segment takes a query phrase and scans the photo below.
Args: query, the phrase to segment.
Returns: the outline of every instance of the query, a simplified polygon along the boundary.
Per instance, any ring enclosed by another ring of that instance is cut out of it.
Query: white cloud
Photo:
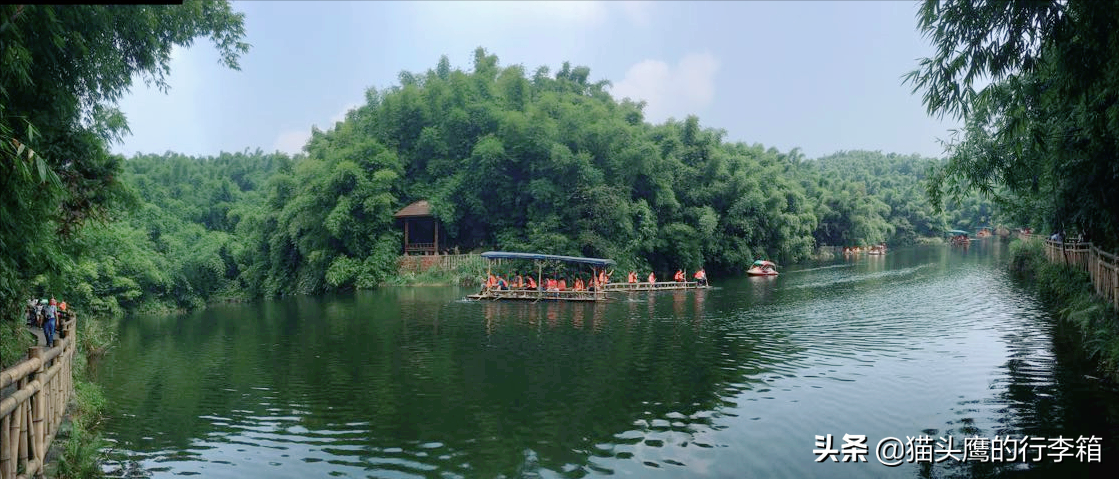
[[[302,149],[311,137],[311,131],[309,127],[308,129],[294,129],[285,131],[280,134],[275,141],[273,148],[276,150],[282,151],[292,155],[302,152]],[[361,104],[355,102],[348,104],[330,118],[325,127],[320,127],[317,123],[314,125],[324,131],[332,129],[337,123],[345,120],[348,113],[352,110],[361,106]]]
[[[293,155],[302,152],[302,148],[310,138],[311,132],[309,128],[305,130],[289,130],[284,132],[279,135],[274,144],[274,150],[281,151]]]
[[[352,110],[357,108],[361,106],[360,104],[355,102],[347,105],[339,112],[333,116],[332,116],[328,125],[328,128],[333,128],[336,123],[340,122],[345,120],[348,113]]]
[[[645,60],[630,67],[623,79],[615,84],[611,91],[615,98],[630,98],[636,101],[643,100],[647,102],[645,113],[646,119],[653,122],[660,122],[670,117],[682,118],[695,113],[711,104],[714,100],[715,88],[715,74],[719,71],[720,64],[717,58],[709,52],[688,54],[674,67],[663,61],[657,60]]]

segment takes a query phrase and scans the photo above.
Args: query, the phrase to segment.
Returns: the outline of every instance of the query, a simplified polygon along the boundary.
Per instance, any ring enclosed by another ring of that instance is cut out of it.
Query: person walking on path
[[[57,302],[53,297],[49,304],[45,309],[44,333],[46,337],[47,347],[50,348],[54,346],[54,336],[56,324],[57,310]]]

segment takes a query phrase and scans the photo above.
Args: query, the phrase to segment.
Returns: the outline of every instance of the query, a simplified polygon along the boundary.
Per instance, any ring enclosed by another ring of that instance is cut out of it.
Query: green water
[[[1114,460],[1116,393],[1103,389],[1054,344],[1055,329],[1043,305],[1005,272],[1006,246],[993,238],[963,250],[943,246],[895,250],[887,255],[785,267],[777,278],[713,278],[713,290],[620,294],[608,304],[472,302],[461,299],[472,291],[455,288],[392,288],[327,298],[298,298],[252,304],[218,305],[192,315],[129,318],[120,324],[120,343],[95,368],[111,404],[104,434],[110,441],[108,470],[119,476],[122,468],[162,477],[197,474],[203,477],[574,477],[614,475],[645,477],[978,477],[1026,470],[1043,476],[1101,474],[1101,467],[1068,457],[1062,462],[988,464],[954,461],[883,466],[874,449],[884,437],[954,436],[958,449],[965,436],[1101,436],[1103,465]],[[815,436],[831,434],[839,450],[844,434],[867,435],[867,463],[817,461]]]

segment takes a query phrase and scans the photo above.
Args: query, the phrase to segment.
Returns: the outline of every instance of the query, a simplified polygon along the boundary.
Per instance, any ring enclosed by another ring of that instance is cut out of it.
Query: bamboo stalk
[[[43,449],[44,421],[43,395],[41,390],[30,399],[32,408],[31,413],[32,414],[31,433],[32,438],[30,456],[28,463],[28,474],[32,474],[31,467],[32,458],[41,462],[45,456],[45,452]],[[35,375],[35,379],[45,373],[42,364],[43,348],[38,346],[30,348],[29,356],[40,359],[40,367]]]
[[[23,465],[26,471],[26,466],[30,445],[30,427],[29,429],[30,420],[28,402],[24,402],[19,405],[17,415],[14,417],[18,418],[18,438],[17,465]]]
[[[13,475],[10,470],[12,451],[11,445],[13,436],[10,430],[11,422],[10,416],[5,416],[0,419],[0,479],[10,479]]]

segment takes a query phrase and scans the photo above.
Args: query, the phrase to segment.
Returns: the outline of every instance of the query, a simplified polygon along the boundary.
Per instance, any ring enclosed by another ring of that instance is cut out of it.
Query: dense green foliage
[[[930,36],[939,52],[932,58],[923,60],[920,69],[909,76],[916,90],[924,90],[924,101],[931,114],[949,114],[964,120],[966,127],[950,145],[949,161],[933,178],[929,190],[934,198],[977,190],[991,197],[1015,220],[1049,228],[1085,233],[1095,242],[1109,248],[1119,246],[1119,71],[1112,60],[1119,55],[1119,1],[1060,0],[1021,2],[953,0],[948,1],[926,0],[919,17],[920,27]],[[986,80],[991,82],[977,91],[974,82]]]
[[[938,160],[873,152],[843,152],[813,162],[798,152],[724,141],[725,131],[702,127],[695,116],[654,125],[644,121],[643,104],[611,97],[608,81],[591,81],[589,68],[565,63],[559,71],[499,65],[498,58],[478,48],[471,72],[452,67],[444,56],[435,68],[422,73],[401,72],[397,87],[367,91],[365,103],[328,131],[315,130],[303,153],[294,157],[257,151],[195,159],[170,153],[122,160],[106,154],[105,144],[127,130],[123,117],[112,107],[137,72],[162,85],[171,45],[187,45],[195,36],[210,35],[231,68],[247,47],[240,42],[242,18],[225,3],[191,3],[183,7],[85,7],[60,13],[48,7],[7,7],[2,34],[18,48],[4,50],[14,68],[4,71],[4,103],[5,167],[20,174],[3,176],[17,194],[5,196],[3,241],[25,249],[5,254],[2,279],[8,304],[28,293],[56,294],[93,312],[190,308],[219,299],[372,287],[395,278],[402,231],[391,214],[415,200],[428,199],[442,226],[444,244],[464,249],[491,248],[614,258],[622,269],[666,271],[704,267],[713,272],[737,272],[759,257],[786,263],[806,259],[820,246],[910,242],[921,236],[939,236],[947,226],[972,229],[990,220],[986,205],[974,200],[966,217],[947,217],[923,199],[925,171]],[[108,60],[58,66],[37,63],[78,58],[69,49],[81,46]],[[36,22],[50,23],[47,37],[29,36]],[[74,229],[90,216],[109,218],[113,220]],[[57,147],[76,138],[84,142],[64,152]],[[111,32],[103,37],[82,33],[96,28]],[[82,15],[92,19],[89,24],[69,25]],[[125,29],[120,25],[147,25],[153,28]]]
[[[98,266],[103,254],[89,253],[81,293],[105,310],[146,305],[184,308],[222,297],[309,293],[402,281],[395,275],[402,230],[391,214],[413,201],[427,199],[441,222],[444,242],[464,250],[486,248],[614,258],[621,268],[666,272],[681,268],[736,272],[760,257],[788,263],[809,257],[817,245],[904,244],[923,236],[940,236],[947,226],[973,229],[990,220],[987,205],[972,198],[976,215],[949,217],[936,211],[924,198],[924,174],[938,160],[866,151],[842,152],[815,161],[759,145],[723,142],[724,132],[700,127],[697,117],[655,125],[643,121],[642,104],[615,100],[605,90],[606,82],[588,83],[588,68],[565,65],[553,76],[542,66],[530,78],[519,65],[499,68],[497,58],[478,49],[473,72],[452,69],[446,59],[424,74],[401,73],[399,86],[367,93],[367,101],[328,131],[315,130],[303,153],[295,158],[258,152],[192,159],[175,154],[138,156],[124,162],[124,181],[135,189],[142,204],[125,221],[89,231],[87,246],[92,251],[126,237],[129,247],[116,250],[114,269]]]
[[[233,13],[228,2],[191,1],[181,6],[86,6],[0,5],[0,138],[0,274],[0,309],[6,317],[16,317],[34,279],[42,273],[56,285],[64,270],[74,265],[74,256],[67,251],[70,241],[88,219],[108,219],[114,200],[125,199],[116,174],[120,171],[120,158],[108,154],[107,143],[127,132],[127,126],[115,103],[129,88],[135,75],[163,87],[173,46],[189,46],[195,37],[210,36],[228,66],[237,69],[237,58],[249,48],[239,40],[244,36],[242,15]],[[97,263],[111,263],[102,256]]]

